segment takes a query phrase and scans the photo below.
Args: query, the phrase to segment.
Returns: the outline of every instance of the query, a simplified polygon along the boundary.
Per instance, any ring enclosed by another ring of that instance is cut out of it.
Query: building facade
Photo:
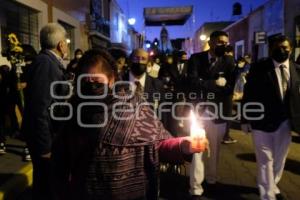
[[[247,52],[248,46],[248,26],[249,28],[248,22],[248,18],[243,18],[223,29],[227,34],[228,32],[230,45],[232,45],[234,48],[235,55],[235,59],[240,58],[238,57],[244,56],[245,53],[249,53]]]
[[[89,47],[94,48],[109,48],[111,40],[110,39],[110,28],[111,30],[110,23],[110,1],[108,0],[90,0],[90,7],[89,14],[86,15],[86,21],[88,29],[89,34],[88,35],[88,41]]]
[[[62,1],[56,0],[2,0],[0,6],[0,29],[1,39],[0,44],[1,52],[7,48],[7,35],[10,33],[15,33],[22,44],[29,44],[33,46],[37,52],[40,50],[39,39],[39,30],[45,25],[50,22],[56,22],[64,26],[66,30],[70,48],[69,59],[71,59],[75,49],[80,48],[84,50],[88,49],[87,36],[87,32],[85,28],[85,21],[83,17],[88,10],[89,6],[88,2],[84,0],[75,1],[69,0]],[[0,56],[0,65],[9,64],[9,63],[5,57]]]
[[[212,32],[217,30],[221,30],[231,24],[233,22],[229,21],[231,22],[208,22],[203,24],[195,33],[193,40],[194,48],[194,53],[199,52],[207,50],[209,48],[208,44],[209,36]]]
[[[268,41],[274,36],[283,34],[287,36],[291,39],[294,50],[292,58],[295,59],[299,56],[300,52],[300,0],[269,0],[263,5],[259,7],[250,13],[242,20],[240,20],[229,26],[223,29],[223,30],[228,32],[230,36],[231,44],[236,46],[244,45],[244,50],[242,55],[247,54],[253,54],[254,60],[269,56],[268,53]],[[265,42],[257,44],[254,37],[256,32],[262,32],[266,34]],[[240,55],[239,47],[235,49],[237,55]],[[243,37],[244,42],[240,41]]]

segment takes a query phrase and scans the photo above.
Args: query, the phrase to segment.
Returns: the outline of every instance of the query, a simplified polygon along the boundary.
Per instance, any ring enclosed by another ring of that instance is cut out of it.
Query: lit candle
[[[205,150],[206,146],[206,134],[204,129],[197,123],[197,119],[193,111],[191,111],[191,116],[190,114],[191,121],[190,134],[192,138],[192,147],[193,149],[197,149],[203,151]]]

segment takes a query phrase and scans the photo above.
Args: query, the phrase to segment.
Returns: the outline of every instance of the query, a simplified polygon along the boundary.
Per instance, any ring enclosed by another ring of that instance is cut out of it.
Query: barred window
[[[22,44],[29,44],[33,46],[36,50],[39,49],[38,26],[38,11],[32,9],[16,2],[5,0],[3,1],[1,1],[0,10],[1,40],[2,49],[7,49],[8,45],[7,36],[11,33],[15,33]]]
[[[73,53],[74,55],[75,47],[75,30],[74,32],[75,27],[68,24],[60,20],[58,20],[58,23],[64,27],[66,31],[67,35],[67,39],[69,39],[70,44],[69,42],[70,55],[72,58]]]

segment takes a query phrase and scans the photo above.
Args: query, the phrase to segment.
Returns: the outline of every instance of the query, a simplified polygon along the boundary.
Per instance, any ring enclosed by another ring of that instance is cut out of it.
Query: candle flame
[[[197,124],[197,119],[195,114],[192,110],[190,115],[191,121],[191,127],[190,132],[192,137],[206,138],[205,137],[205,131],[199,124],[198,122]]]

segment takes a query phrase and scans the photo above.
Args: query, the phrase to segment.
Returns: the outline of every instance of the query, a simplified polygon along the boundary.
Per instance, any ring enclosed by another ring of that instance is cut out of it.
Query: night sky
[[[242,3],[243,9],[243,15],[248,14],[251,8],[254,9],[268,1],[266,0],[117,0],[119,4],[123,10],[125,15],[136,18],[136,24],[134,25],[135,29],[140,32],[145,31],[147,39],[152,41],[155,37],[159,37],[161,27],[145,27],[143,24],[143,7],[155,7],[176,6],[180,6],[193,5],[194,9],[194,17],[193,14],[188,22],[183,26],[169,26],[167,27],[171,39],[182,37],[192,37],[195,32],[204,22],[215,21],[227,21],[231,20],[232,14],[232,5],[236,2]],[[193,19],[195,21],[193,24]]]

